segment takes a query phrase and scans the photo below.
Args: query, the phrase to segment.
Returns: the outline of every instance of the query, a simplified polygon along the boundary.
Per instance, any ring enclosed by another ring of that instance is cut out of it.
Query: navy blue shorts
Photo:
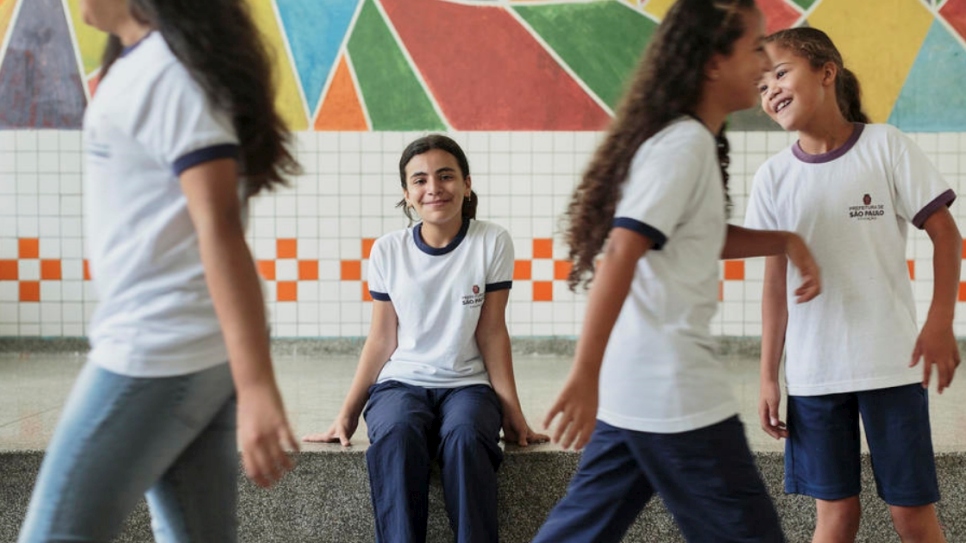
[[[938,502],[939,495],[928,410],[928,393],[919,383],[891,388],[817,396],[789,396],[787,419],[789,437],[786,442],[785,467],[785,489],[787,493],[801,494],[824,500],[836,500],[859,495],[861,488],[860,440],[859,421],[861,417],[870,451],[878,494],[888,505],[914,507]]]
[[[672,434],[647,433],[617,428],[598,420],[595,430],[582,455],[577,472],[570,484],[566,496],[555,506],[533,543],[618,543],[654,494],[660,495],[689,543],[781,543],[785,541],[777,513],[764,485],[747,444],[742,423],[735,416],[702,429]]]

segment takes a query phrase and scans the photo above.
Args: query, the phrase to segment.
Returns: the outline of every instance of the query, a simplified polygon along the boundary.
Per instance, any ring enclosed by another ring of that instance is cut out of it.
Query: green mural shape
[[[348,44],[348,49],[373,130],[393,131],[416,130],[445,130],[445,126],[437,114],[407,59],[403,54],[378,10],[371,0],[366,0],[356,23]]]
[[[606,2],[563,4],[540,6],[520,6],[513,8],[554,50],[600,99],[613,109],[617,104],[650,38],[657,27],[656,23],[639,12],[617,1]]]
[[[816,0],[792,0],[794,4],[796,4],[803,10],[808,10],[812,5],[816,3]]]

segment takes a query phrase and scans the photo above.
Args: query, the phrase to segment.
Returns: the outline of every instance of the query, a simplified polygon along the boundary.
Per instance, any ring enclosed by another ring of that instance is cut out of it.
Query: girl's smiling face
[[[463,174],[456,158],[451,154],[441,149],[433,149],[415,156],[405,166],[407,186],[403,193],[408,205],[414,208],[424,223],[442,226],[454,221],[462,222],[462,210],[464,199],[469,197],[471,186],[471,179]]]
[[[773,64],[772,69],[765,73],[759,85],[759,91],[762,109],[777,123],[790,132],[801,130],[828,99],[835,103],[835,79],[837,70],[832,62],[819,69],[813,68],[807,59],[786,48],[770,43],[765,46]]]

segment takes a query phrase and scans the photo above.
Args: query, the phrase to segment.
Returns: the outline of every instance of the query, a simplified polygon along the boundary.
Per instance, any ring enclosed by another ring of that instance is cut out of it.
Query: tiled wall
[[[407,226],[401,211],[394,207],[401,194],[397,170],[398,155],[407,142],[421,134],[394,132],[303,132],[297,134],[297,152],[306,174],[294,180],[292,187],[254,201],[249,235],[262,275],[266,278],[273,331],[279,337],[326,337],[366,335],[370,312],[365,283],[368,251],[372,241],[383,233]],[[0,336],[81,336],[97,298],[87,275],[82,238],[82,162],[80,132],[72,131],[0,131]],[[508,318],[512,336],[572,336],[578,333],[584,310],[584,296],[571,293],[563,280],[569,267],[559,240],[559,218],[600,134],[591,132],[470,132],[453,134],[468,153],[475,189],[480,196],[479,216],[505,226],[514,238],[517,262]],[[721,264],[721,305],[712,329],[722,335],[757,335],[761,333],[759,306],[763,265],[761,259]],[[731,133],[733,221],[742,222],[751,177],[758,166],[770,155],[790,144],[791,136],[778,132]],[[966,192],[966,133],[913,135],[958,193]],[[913,229],[907,254],[921,319],[932,294],[931,243],[923,233]],[[952,207],[962,230],[966,231],[966,200]],[[961,305],[956,324],[956,335],[966,335],[966,308]],[[966,301],[966,285],[960,287],[960,301]]]

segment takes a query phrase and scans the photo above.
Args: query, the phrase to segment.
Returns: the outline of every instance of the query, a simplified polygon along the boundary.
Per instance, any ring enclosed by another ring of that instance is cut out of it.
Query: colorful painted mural
[[[600,130],[609,120],[633,67],[672,0],[249,0],[255,19],[274,50],[279,107],[292,130],[335,131],[480,130],[533,131]],[[820,27],[832,36],[863,84],[865,107],[874,121],[888,121],[907,131],[966,131],[966,35],[966,0],[758,0],[770,31],[801,25]],[[82,24],[78,0],[0,0],[0,128],[78,128],[86,102],[96,87],[99,59],[106,37]],[[765,116],[751,111],[733,118],[732,129],[777,130]]]

